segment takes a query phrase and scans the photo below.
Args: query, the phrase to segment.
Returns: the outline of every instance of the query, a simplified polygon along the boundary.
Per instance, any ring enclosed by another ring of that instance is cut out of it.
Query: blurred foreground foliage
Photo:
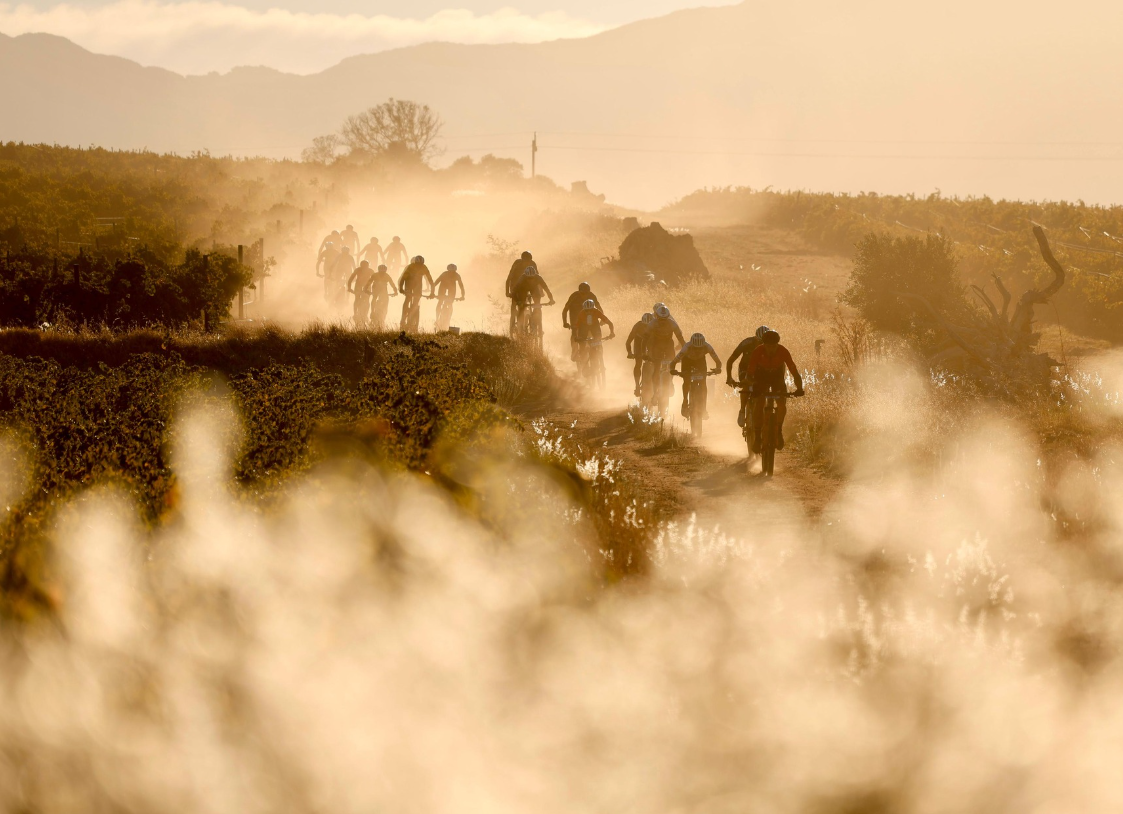
[[[545,359],[503,339],[482,334],[430,337],[361,334],[337,329],[314,329],[298,334],[269,330],[221,336],[138,332],[68,335],[54,332],[10,331],[0,333],[0,418],[17,440],[4,448],[5,470],[27,472],[24,484],[7,489],[0,535],[0,614],[29,618],[51,604],[43,554],[55,507],[91,484],[112,483],[124,489],[137,503],[142,521],[150,528],[176,520],[177,487],[168,456],[175,415],[193,401],[232,398],[240,412],[244,428],[232,478],[246,496],[268,498],[288,475],[306,470],[324,456],[357,453],[385,468],[428,472],[438,469],[440,449],[455,449],[489,431],[520,425],[499,401],[513,398],[525,404],[551,395],[552,371]]]

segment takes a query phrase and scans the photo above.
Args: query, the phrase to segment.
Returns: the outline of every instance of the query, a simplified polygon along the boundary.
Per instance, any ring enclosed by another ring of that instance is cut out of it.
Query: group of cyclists
[[[456,265],[449,263],[444,272],[434,279],[421,255],[410,257],[399,236],[395,236],[384,248],[375,236],[360,250],[360,240],[352,225],[348,224],[343,231],[335,230],[324,238],[318,251],[315,273],[324,280],[324,298],[336,310],[344,311],[347,295],[353,296],[352,320],[356,329],[385,330],[390,297],[402,295],[404,299],[399,327],[401,331],[418,332],[420,324],[420,302],[425,298],[437,300],[435,331],[446,331],[450,326],[454,301],[465,299],[465,287]]]
[[[374,236],[360,252],[358,235],[350,225],[323,238],[317,261],[317,274],[324,278],[326,301],[341,308],[348,293],[354,297],[353,320],[356,328],[385,329],[389,297],[404,296],[399,330],[418,332],[422,298],[437,299],[436,331],[448,330],[454,301],[465,299],[464,281],[453,263],[435,280],[421,255],[410,258],[397,236],[384,249]],[[665,303],[659,302],[631,328],[625,343],[628,358],[633,360],[634,396],[659,416],[666,416],[676,376],[683,378],[681,415],[690,419],[693,430],[700,433],[701,421],[707,419],[708,377],[722,373],[722,361],[702,332],[694,333],[687,339]],[[788,396],[803,396],[802,376],[777,332],[763,325],[741,342],[725,362],[726,384],[740,391],[739,422],[754,453],[761,453],[766,403],[776,429],[769,439],[776,449],[784,449],[783,428]],[[588,282],[582,282],[565,302],[561,314],[562,327],[570,330],[571,357],[580,373],[592,386],[604,386],[603,342],[615,338],[615,328]],[[541,348],[543,335],[542,308],[557,304],[530,251],[525,251],[511,265],[504,290],[510,301],[510,334]],[[785,382],[789,372],[796,386],[790,395]]]
[[[683,378],[681,414],[694,424],[708,418],[706,377],[722,373],[722,360],[700,331],[687,339],[665,303],[659,302],[632,327],[625,342],[628,358],[633,360],[634,394],[642,404],[665,417],[673,390],[673,376]],[[788,396],[803,396],[802,377],[788,349],[781,344],[779,333],[762,324],[754,334],[741,341],[725,363],[726,384],[740,391],[739,426],[743,428],[753,453],[762,452],[765,408],[769,404],[776,430],[769,440],[778,451],[784,448],[783,428]],[[607,317],[589,283],[583,282],[567,299],[561,313],[562,327],[570,329],[571,357],[580,372],[591,384],[604,386],[603,341],[616,337],[614,323]],[[511,266],[506,283],[506,294],[510,301],[510,335],[524,338],[541,347],[542,329],[541,308],[556,303],[530,252],[524,252]],[[790,394],[787,389],[786,374],[790,373],[796,389]]]

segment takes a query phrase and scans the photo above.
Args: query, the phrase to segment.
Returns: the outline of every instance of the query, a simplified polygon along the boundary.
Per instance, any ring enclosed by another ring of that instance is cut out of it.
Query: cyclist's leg
[[[642,388],[641,388],[643,369],[643,359],[637,356],[633,369],[633,374],[635,386],[634,393],[637,397],[641,395]]]
[[[375,298],[371,310],[371,324],[374,330],[380,331],[385,330],[389,299],[384,294]]]
[[[520,318],[522,309],[517,308],[516,300],[513,296],[510,300],[510,326],[509,330],[512,337],[516,332],[516,326]]]
[[[747,412],[748,404],[748,392],[746,388],[740,389],[740,407],[738,417],[738,426],[744,427],[748,418]]]
[[[412,294],[408,293],[404,295],[400,324],[400,330],[404,332],[408,330],[410,313],[412,306]]]
[[[784,449],[783,425],[787,410],[786,406],[787,396],[781,396],[776,399],[776,417],[775,421],[776,431],[776,448],[780,450]]]
[[[700,410],[703,419],[709,419],[707,408],[708,404],[708,381],[703,379],[697,390],[696,397],[699,399],[696,408]]]
[[[761,447],[764,406],[765,399],[759,396],[752,398],[751,403],[752,418],[754,437],[754,451],[759,453]]]

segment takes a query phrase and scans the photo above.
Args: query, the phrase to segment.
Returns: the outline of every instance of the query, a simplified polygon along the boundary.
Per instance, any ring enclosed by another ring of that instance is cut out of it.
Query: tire
[[[766,406],[762,436],[762,475],[769,477],[773,476],[775,452],[775,414]]]
[[[703,425],[704,421],[702,417],[702,413],[698,406],[699,400],[699,392],[705,385],[704,381],[701,386],[691,383],[690,404],[690,423],[692,436],[699,439],[702,435]]]

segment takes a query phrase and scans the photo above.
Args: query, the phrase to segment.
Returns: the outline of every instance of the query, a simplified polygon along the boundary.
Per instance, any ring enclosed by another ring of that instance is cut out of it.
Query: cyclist
[[[330,271],[326,276],[325,280],[330,280],[331,286],[331,292],[329,300],[333,306],[340,308],[344,307],[347,288],[347,281],[356,269],[354,257],[351,255],[349,247],[343,246]]]
[[[380,244],[378,238],[372,236],[369,243],[364,247],[359,255],[360,259],[364,259],[373,264],[382,262],[383,258],[383,249]]]
[[[582,282],[576,291],[569,296],[562,310],[562,320],[563,328],[571,328],[571,360],[576,361],[578,351],[576,317],[583,307],[583,303],[589,299],[593,300],[597,307],[600,307],[599,299],[592,291],[589,282]]]
[[[347,224],[345,228],[340,235],[342,245],[349,247],[353,255],[358,256],[360,249],[361,243],[358,235],[354,228],[351,224]]]
[[[388,266],[390,272],[395,273],[401,268],[403,263],[408,255],[406,248],[402,243],[400,237],[394,236],[391,242],[383,251],[383,260]]]
[[[437,316],[435,327],[436,331],[448,331],[452,313],[452,304],[453,300],[464,301],[466,293],[463,282],[455,264],[449,264],[444,272],[434,281],[430,297],[437,297]],[[456,290],[459,285],[460,296],[456,297]]]
[[[363,260],[350,276],[347,281],[347,291],[354,295],[353,320],[356,329],[364,329],[369,327],[370,299],[370,285],[375,273],[370,267],[368,261]]]
[[[427,281],[430,289],[429,296],[433,293],[434,282],[422,256],[413,257],[411,262],[402,273],[398,281],[397,287],[405,297],[403,304],[400,331],[417,331],[419,327],[420,311],[420,301],[423,295],[423,283]]]
[[[342,246],[343,242],[340,234],[338,230],[333,230],[329,235],[325,236],[321,243],[318,251],[322,252],[328,244],[332,244],[338,248]]]
[[[764,334],[770,330],[767,326],[761,325],[757,329],[754,335],[747,338],[740,343],[726,362],[727,380],[726,384],[731,387],[742,385],[740,392],[741,402],[738,417],[738,426],[744,427],[747,416],[747,408],[749,401],[749,380],[747,372],[747,365],[752,352],[760,345]],[[732,375],[733,364],[740,358],[738,366],[738,376],[735,381]]]
[[[717,374],[721,372],[721,361],[713,347],[708,343],[703,333],[694,333],[687,344],[683,345],[671,363],[671,372],[676,373],[675,367],[681,363],[681,374],[684,380],[681,415],[689,418],[690,410],[689,399],[691,378],[695,375]],[[700,388],[702,419],[708,419],[707,406],[707,387]],[[707,355],[713,358],[716,367],[709,371],[705,368]]]
[[[648,358],[653,364],[655,403],[661,408],[668,402],[673,393],[673,386],[669,374],[665,372],[676,355],[675,339],[680,349],[686,342],[680,328],[672,316],[668,307],[662,303],[657,303],[653,310],[655,319],[648,327],[645,349]]]
[[[519,259],[514,261],[506,279],[505,294],[511,301],[510,312],[510,325],[509,329],[511,336],[515,334],[517,314],[520,310],[520,305],[513,293],[515,287],[520,283],[526,269],[531,266],[537,271],[537,265],[529,251],[523,251]]]
[[[597,376],[598,384],[603,384],[603,378],[600,374],[603,370],[603,352],[599,346],[603,338],[601,325],[609,326],[610,334],[607,339],[615,338],[614,324],[602,311],[595,299],[589,298],[582,303],[581,309],[575,316],[573,322],[573,334],[577,344],[585,348],[585,352],[577,356],[579,370],[584,364],[587,372]]]
[[[370,324],[373,329],[379,331],[385,330],[389,296],[397,296],[399,292],[388,270],[386,265],[379,265],[377,270],[372,276],[368,285],[367,289],[371,294]]]
[[[792,375],[796,388],[794,395],[803,396],[802,378],[787,348],[780,344],[780,334],[773,330],[768,330],[762,336],[761,343],[750,356],[746,371],[752,384],[753,418],[755,433],[753,451],[760,454],[762,441],[762,422],[765,396],[774,396],[777,400],[776,422],[777,426],[776,450],[784,449],[783,424],[786,414],[787,391],[785,377],[785,368]]]
[[[316,269],[317,276],[324,278],[324,297],[326,301],[330,301],[333,293],[332,282],[332,275],[336,262],[340,255],[337,244],[329,241],[324,245],[317,258]]]
[[[552,305],[555,301],[551,291],[534,266],[529,266],[524,269],[522,277],[511,289],[512,300],[518,307],[517,324],[521,334],[524,318],[533,317],[536,311],[540,313],[537,326],[537,334],[541,336],[541,322],[540,317],[541,297],[543,293],[549,298],[548,305]],[[527,313],[528,306],[531,310]]]
[[[635,384],[634,395],[638,397],[642,392],[642,376],[645,357],[645,345],[648,326],[653,322],[655,318],[653,313],[648,312],[643,315],[640,321],[635,324],[629,333],[625,345],[629,359],[635,359],[633,373]]]

